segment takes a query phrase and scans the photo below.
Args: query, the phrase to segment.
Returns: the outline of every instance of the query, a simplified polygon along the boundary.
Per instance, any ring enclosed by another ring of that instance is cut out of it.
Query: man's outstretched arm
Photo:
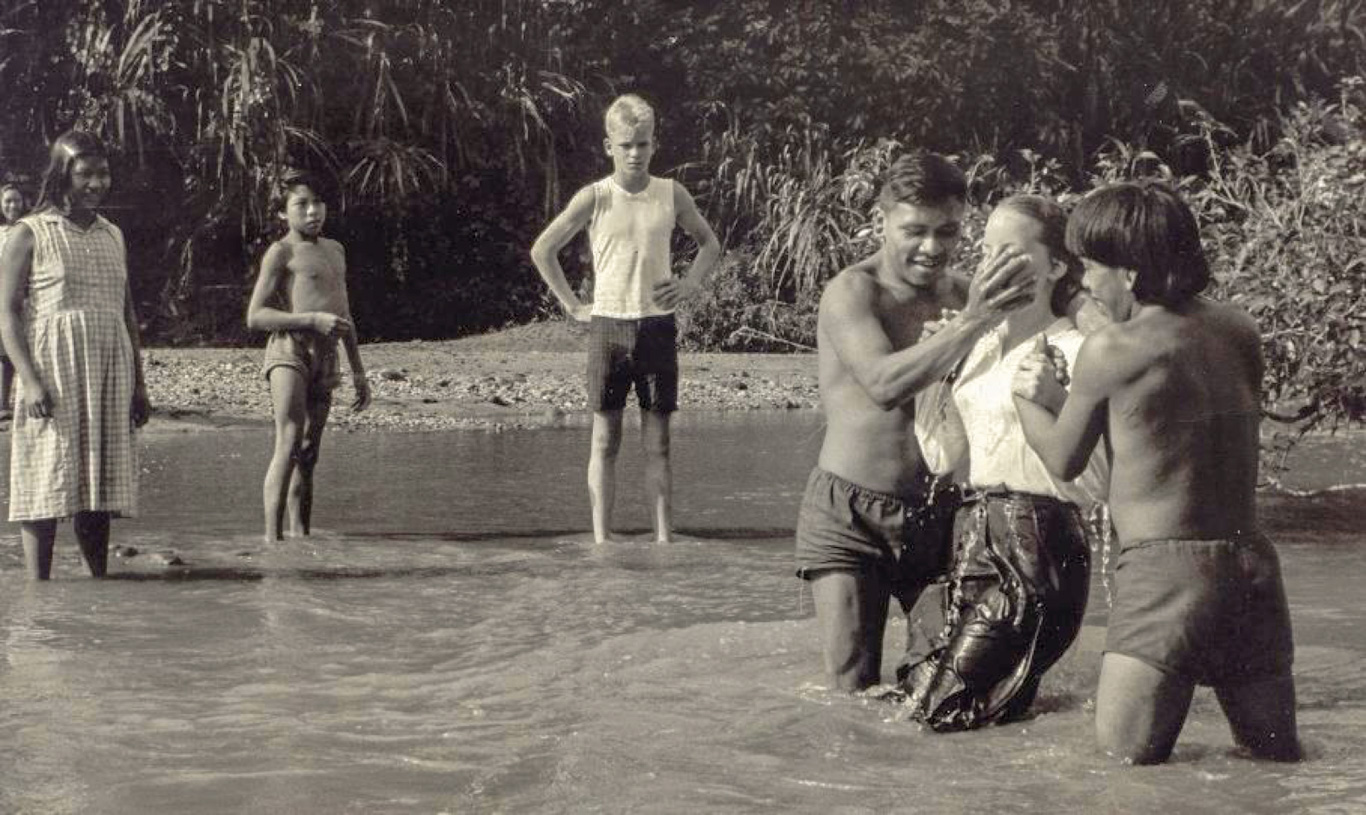
[[[976,340],[1000,322],[1008,312],[1028,299],[1033,280],[1015,279],[1027,260],[1018,254],[1002,254],[974,276],[970,284],[965,308],[932,335],[906,348],[896,351],[876,313],[877,284],[872,278],[874,260],[839,275],[828,286],[820,301],[819,329],[874,403],[888,411],[912,400],[917,393],[945,375],[971,349]]]
[[[839,358],[875,404],[887,411],[912,400],[917,393],[943,376],[995,322],[981,315],[960,316],[951,321],[931,337],[897,352],[874,311],[875,283],[843,274],[829,285],[821,300],[819,322],[824,335]]]

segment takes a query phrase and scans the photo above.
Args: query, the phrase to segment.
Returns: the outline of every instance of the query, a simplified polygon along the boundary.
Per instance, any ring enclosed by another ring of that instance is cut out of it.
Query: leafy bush
[[[1246,304],[1267,329],[1268,395],[1308,426],[1361,417],[1361,85],[1349,83],[1331,106],[1311,101],[1334,93],[1334,79],[1366,72],[1365,0],[1153,0],[956,0],[772,3],[767,0],[502,0],[371,2],[364,0],[168,0],[158,3],[73,0],[11,4],[0,30],[0,87],[6,88],[0,135],[0,173],[32,179],[49,138],[74,124],[97,131],[117,150],[112,214],[128,235],[136,298],[157,303],[148,339],[175,342],[237,341],[250,271],[279,225],[266,207],[269,184],[284,163],[309,163],[336,180],[346,206],[334,208],[331,226],[349,248],[356,313],[368,338],[453,336],[544,313],[548,299],[525,255],[533,236],[575,187],[606,171],[600,145],[602,103],[621,89],[642,92],[661,112],[656,173],[679,175],[702,203],[730,249],[709,297],[690,312],[683,338],[694,348],[783,350],[812,345],[820,289],[833,273],[873,250],[868,216],[876,177],[902,144],[960,152],[978,207],[969,214],[967,265],[987,207],[1005,193],[1030,188],[1067,198],[1102,180],[1165,172],[1187,191],[1205,226],[1223,293]]]
[[[1158,176],[1180,188],[1200,220],[1216,282],[1209,294],[1241,304],[1256,318],[1264,334],[1267,414],[1290,425],[1292,434],[1366,419],[1366,358],[1362,344],[1366,278],[1366,83],[1355,77],[1342,82],[1337,101],[1298,103],[1279,126],[1282,137],[1268,150],[1258,151],[1254,139],[1231,143],[1231,130],[1200,110],[1190,133],[1177,146],[1208,169],[1200,175],[1179,175],[1155,152],[1113,139],[1097,157],[1087,188],[1119,180]],[[753,225],[736,253],[716,275],[714,295],[695,307],[688,339],[699,348],[784,350],[811,345],[821,288],[840,268],[875,249],[867,230],[875,177],[898,146],[890,142],[844,147],[816,131],[786,135],[770,151],[775,163],[763,164],[756,144],[730,132],[720,144],[727,157],[717,162],[717,188],[729,193],[719,204]],[[982,227],[991,205],[1005,195],[1026,191],[1053,195],[1066,204],[1086,191],[1071,188],[1060,162],[1026,150],[965,161],[973,203],[965,222],[963,268],[975,267]]]
[[[1207,180],[1192,185],[1191,195],[1205,221],[1215,260],[1216,294],[1241,304],[1257,319],[1264,336],[1267,397],[1276,407],[1273,415],[1298,423],[1301,430],[1366,419],[1366,358],[1362,341],[1366,317],[1366,110],[1361,79],[1345,82],[1339,103],[1297,105],[1285,123],[1284,137],[1269,153],[1257,155],[1244,146],[1219,157]]]
[[[796,350],[814,350],[816,344],[815,331],[819,294],[818,288],[805,291],[792,302],[774,297],[756,270],[753,251],[740,250],[727,253],[710,276],[704,294],[686,307],[680,314],[680,347],[695,351],[739,351],[790,352]]]

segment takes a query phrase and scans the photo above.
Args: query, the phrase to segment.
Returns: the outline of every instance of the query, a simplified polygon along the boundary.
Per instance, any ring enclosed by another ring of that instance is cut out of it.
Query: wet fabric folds
[[[944,626],[924,652],[907,652],[896,672],[912,716],[937,731],[965,730],[1022,716],[1032,703],[1042,676],[1063,654],[1079,633],[1089,592],[1090,556],[1086,535],[1077,506],[1053,497],[1005,491],[969,492],[956,516],[954,527],[954,559],[944,603]]]

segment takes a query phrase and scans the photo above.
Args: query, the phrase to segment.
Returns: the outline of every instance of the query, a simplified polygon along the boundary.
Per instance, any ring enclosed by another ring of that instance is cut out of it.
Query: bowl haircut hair
[[[289,195],[300,187],[307,187],[325,203],[330,207],[332,203],[330,190],[319,175],[311,171],[300,169],[285,169],[272,187],[270,205],[273,212],[282,213],[286,210]]]
[[[99,138],[85,131],[69,130],[56,138],[51,144],[49,165],[43,173],[36,209],[63,204],[71,188],[71,174],[76,161],[83,158],[109,158],[108,152]]]
[[[1049,251],[1053,259],[1063,262],[1066,269],[1065,274],[1055,283],[1050,299],[1050,307],[1055,316],[1065,316],[1072,300],[1080,290],[1083,267],[1079,257],[1068,248],[1066,241],[1068,218],[1066,213],[1058,203],[1046,197],[1030,194],[1018,194],[1005,199],[997,205],[997,210],[1007,210],[1029,218],[1040,226],[1039,240]]]
[[[643,125],[655,126],[655,114],[652,106],[637,94],[625,94],[614,100],[604,112],[604,129],[609,136],[615,129],[622,128],[634,129]]]
[[[1136,274],[1132,291],[1137,302],[1174,307],[1182,305],[1204,290],[1210,282],[1211,272],[1201,244],[1198,225],[1192,211],[1172,188],[1160,182],[1124,182],[1099,188],[1083,198],[1067,221],[1066,244],[1076,255],[1113,267],[1132,270]]]
[[[965,202],[967,193],[966,177],[959,169],[942,156],[924,150],[916,149],[903,154],[890,164],[883,176],[876,204],[885,212],[899,203],[921,206],[939,207],[952,201]]]

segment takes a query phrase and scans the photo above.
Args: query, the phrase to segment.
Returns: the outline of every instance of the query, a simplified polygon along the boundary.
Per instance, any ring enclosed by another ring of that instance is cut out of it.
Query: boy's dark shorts
[[[272,370],[278,367],[285,367],[298,372],[307,385],[307,398],[312,402],[330,401],[332,392],[340,383],[341,378],[336,340],[310,331],[297,330],[272,332],[267,342],[261,375],[268,380]]]
[[[807,580],[824,571],[845,571],[876,575],[892,584],[893,590],[923,585],[943,576],[947,564],[950,517],[938,517],[936,513],[927,512],[929,489],[913,495],[897,495],[867,489],[817,467],[810,474],[800,511],[796,533],[797,576]]]
[[[596,316],[591,318],[587,368],[587,392],[589,407],[595,412],[624,410],[629,390],[634,385],[641,410],[664,413],[677,410],[678,370],[676,321],[672,314],[634,319],[624,319]]]
[[[1205,685],[1228,687],[1290,675],[1293,658],[1293,637],[1278,558],[1273,545],[1261,534],[1232,539],[1146,541],[1122,546],[1116,569],[1116,592],[1108,629],[1106,651],[1132,656],[1165,672]]]

